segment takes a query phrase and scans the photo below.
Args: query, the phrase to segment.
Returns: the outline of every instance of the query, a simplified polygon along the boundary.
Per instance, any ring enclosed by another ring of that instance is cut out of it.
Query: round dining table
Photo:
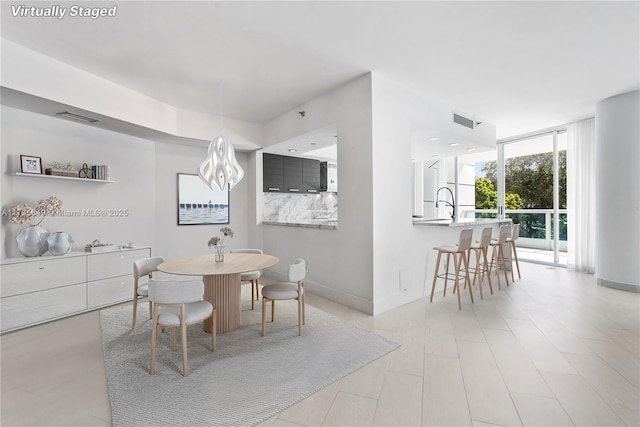
[[[214,254],[187,257],[163,262],[157,267],[160,271],[171,274],[194,276],[202,276],[205,286],[204,299],[213,304],[217,312],[217,333],[226,333],[239,328],[241,320],[241,273],[246,272],[265,269],[279,263],[279,258],[270,255],[245,253],[226,253],[223,262],[215,262]],[[212,329],[213,320],[209,319],[203,323],[203,330],[210,333]]]

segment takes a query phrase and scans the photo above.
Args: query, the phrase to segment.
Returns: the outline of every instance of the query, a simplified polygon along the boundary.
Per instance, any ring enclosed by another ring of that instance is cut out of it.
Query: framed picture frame
[[[21,171],[22,173],[33,174],[37,174],[41,175],[43,173],[42,166],[42,162],[41,157],[34,156],[28,155],[20,155]]]
[[[177,225],[229,224],[230,217],[229,194],[229,189],[222,191],[216,189],[212,190],[198,175],[193,174],[177,173]]]

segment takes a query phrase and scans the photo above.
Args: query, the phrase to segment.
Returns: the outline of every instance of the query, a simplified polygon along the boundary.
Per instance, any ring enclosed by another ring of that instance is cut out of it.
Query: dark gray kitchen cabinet
[[[284,192],[302,192],[303,161],[302,158],[283,156],[284,176]]]
[[[304,194],[320,192],[320,162],[317,160],[271,154],[264,153],[263,156],[263,192],[272,192],[299,193]]]
[[[320,190],[320,163],[318,160],[310,159],[303,159],[302,191],[305,193],[318,193]]]
[[[283,156],[265,153],[263,156],[263,192],[281,192],[285,191],[284,186],[284,167],[283,169],[284,160]]]

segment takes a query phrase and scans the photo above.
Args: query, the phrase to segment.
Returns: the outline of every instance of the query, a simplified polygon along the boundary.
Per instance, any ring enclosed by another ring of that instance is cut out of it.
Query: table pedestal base
[[[204,300],[211,302],[214,306],[217,312],[217,332],[218,334],[232,331],[239,328],[241,319],[241,288],[240,273],[236,274],[218,275],[208,275],[203,277],[205,287],[204,294]],[[203,330],[209,333],[212,331],[212,319],[204,320],[203,326]]]

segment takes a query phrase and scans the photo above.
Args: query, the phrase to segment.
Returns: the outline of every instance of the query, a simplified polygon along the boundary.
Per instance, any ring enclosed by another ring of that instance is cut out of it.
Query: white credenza
[[[0,331],[6,332],[64,317],[131,300],[133,296],[133,261],[151,256],[151,248],[147,247],[138,248],[99,253],[72,252],[63,256],[46,256],[30,258],[13,258],[2,260],[0,264]]]

